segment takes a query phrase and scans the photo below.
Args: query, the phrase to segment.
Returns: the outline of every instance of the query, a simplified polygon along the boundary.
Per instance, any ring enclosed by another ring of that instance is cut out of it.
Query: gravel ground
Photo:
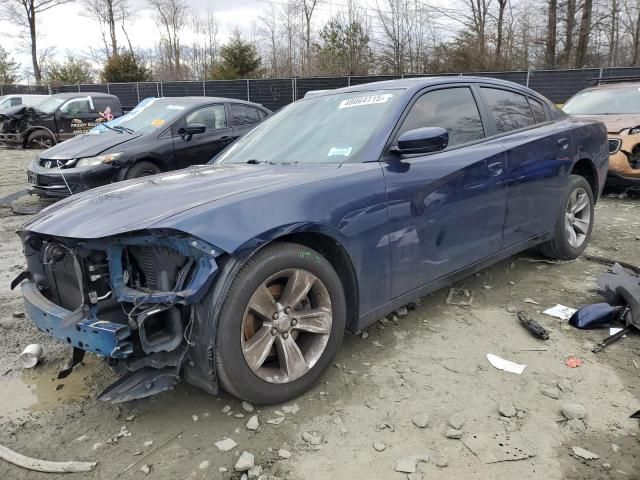
[[[65,475],[70,479],[152,478],[157,479],[220,479],[241,478],[233,469],[244,451],[251,453],[266,479],[429,479],[533,479],[640,478],[639,422],[627,418],[640,407],[640,361],[640,336],[635,332],[603,352],[594,355],[590,348],[607,334],[603,331],[578,331],[541,311],[558,303],[573,307],[596,301],[595,277],[607,267],[583,259],[561,264],[540,263],[535,251],[524,253],[460,281],[454,286],[474,290],[473,305],[464,307],[445,304],[448,288],[428,295],[405,316],[377,323],[364,336],[346,335],[336,362],[313,390],[286,406],[258,407],[249,414],[239,402],[225,394],[214,397],[185,385],[148,399],[116,406],[96,401],[95,396],[114,379],[110,370],[94,356],[63,382],[53,379],[69,352],[34,329],[27,318],[13,318],[23,310],[18,292],[10,292],[8,284],[24,264],[15,230],[27,219],[0,207],[0,272],[6,281],[0,283],[0,443],[26,455],[44,459],[98,461],[92,473]],[[596,206],[596,226],[588,252],[640,265],[640,200],[606,197]],[[0,150],[0,196],[25,187],[25,167],[33,152]],[[42,343],[47,356],[35,370],[22,372],[16,362],[17,354],[29,343]],[[515,306],[551,330],[549,341],[537,340],[521,327],[513,312]],[[495,369],[487,362],[487,352],[528,366],[520,376]],[[44,479],[47,475],[23,470],[0,461],[0,479]],[[220,451],[215,443],[229,437],[238,445],[229,451]],[[574,355],[584,362],[579,368],[568,368],[564,361]],[[246,423],[257,414],[258,430],[248,430]],[[600,458],[588,460],[579,448],[595,454]],[[585,417],[568,421],[562,413],[563,406],[567,414]],[[396,472],[416,468],[413,474]]]

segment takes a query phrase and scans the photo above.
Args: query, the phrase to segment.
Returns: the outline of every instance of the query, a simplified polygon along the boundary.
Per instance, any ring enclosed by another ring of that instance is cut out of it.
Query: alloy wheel
[[[41,136],[37,136],[31,140],[30,144],[31,148],[42,149],[47,149],[52,147],[52,141],[50,137],[43,135]]]
[[[241,341],[243,355],[248,366],[258,377],[270,383],[288,383],[300,378],[316,364],[322,355],[328,343],[333,321],[330,297],[323,281],[305,269],[292,268],[276,273],[263,282],[253,294],[245,311],[242,322]]]
[[[565,215],[565,228],[568,241],[572,248],[579,248],[585,241],[588,234],[591,221],[591,207],[589,197],[585,189],[581,187],[574,190],[569,197],[567,204]]]

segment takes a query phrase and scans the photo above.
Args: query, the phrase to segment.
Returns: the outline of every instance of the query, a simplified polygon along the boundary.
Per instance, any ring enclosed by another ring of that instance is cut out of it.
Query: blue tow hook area
[[[69,322],[67,318],[73,313],[55,304],[43,296],[33,281],[25,281],[21,285],[25,307],[31,319],[39,329],[66,343],[71,346],[102,355],[117,358],[124,358],[132,354],[132,345],[130,339],[131,332],[128,325],[114,323],[93,318],[85,318],[78,322]]]

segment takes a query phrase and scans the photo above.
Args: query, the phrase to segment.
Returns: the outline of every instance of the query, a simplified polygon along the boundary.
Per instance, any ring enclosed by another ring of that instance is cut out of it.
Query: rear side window
[[[199,124],[204,124],[208,130],[212,130],[226,128],[227,124],[224,105],[212,105],[197,110],[193,112],[186,117],[186,121],[187,125],[196,123]]]
[[[258,109],[249,106],[237,104],[231,104],[231,111],[233,119],[233,123],[235,126],[255,124],[260,122],[262,117],[260,117]]]
[[[447,129],[449,136],[448,148],[454,146],[478,140],[484,138],[484,131],[478,108],[472,93],[468,87],[460,87],[436,90],[428,92],[421,96],[411,108],[400,129],[399,135],[407,131],[424,127],[441,127]]]
[[[535,124],[533,113],[525,96],[509,91],[485,87],[480,87],[495,121],[498,133],[503,133],[527,127]]]
[[[528,100],[531,108],[533,112],[534,118],[536,123],[540,123],[544,122],[548,120],[547,116],[546,111],[543,104],[539,101],[529,97]]]
[[[15,97],[11,99],[11,106],[17,106],[22,104],[22,98],[20,97]]]

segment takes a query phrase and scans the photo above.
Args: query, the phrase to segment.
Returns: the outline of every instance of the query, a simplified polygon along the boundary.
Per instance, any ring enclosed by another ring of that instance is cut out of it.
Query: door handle
[[[502,174],[504,167],[504,166],[503,162],[496,162],[488,165],[487,168],[491,175],[492,176],[498,176]]]
[[[559,138],[557,142],[558,146],[563,150],[566,150],[569,146],[569,140],[566,138]]]

